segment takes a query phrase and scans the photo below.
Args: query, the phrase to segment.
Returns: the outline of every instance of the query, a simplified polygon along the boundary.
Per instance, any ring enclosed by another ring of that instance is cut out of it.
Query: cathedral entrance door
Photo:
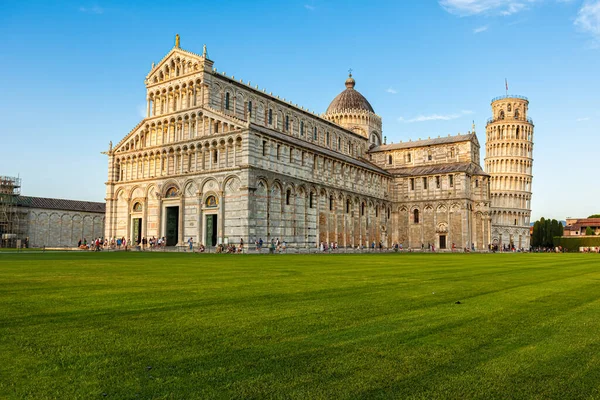
[[[439,238],[439,249],[446,249],[447,245],[446,244],[446,235],[440,235]]]
[[[133,231],[132,239],[135,243],[140,244],[141,244],[142,234],[142,218],[134,218],[133,221],[133,226],[132,233]]]
[[[168,246],[175,246],[178,241],[178,235],[179,209],[178,205],[173,207],[166,207],[166,230],[165,228],[166,244]]]
[[[206,246],[212,246],[210,247],[216,246],[217,242],[217,216],[215,213],[210,215],[206,215],[205,234],[205,240]]]

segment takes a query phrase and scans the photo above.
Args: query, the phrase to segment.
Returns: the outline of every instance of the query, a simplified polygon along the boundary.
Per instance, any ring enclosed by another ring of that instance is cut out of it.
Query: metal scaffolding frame
[[[26,245],[26,239],[24,236],[24,213],[19,207],[19,199],[21,187],[21,179],[17,177],[0,176],[0,247],[16,247],[20,244],[22,246]]]

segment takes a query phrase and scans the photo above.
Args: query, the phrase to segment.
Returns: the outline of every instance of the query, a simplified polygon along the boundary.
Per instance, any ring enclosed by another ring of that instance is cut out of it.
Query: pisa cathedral
[[[341,247],[368,246],[374,242],[388,247],[397,242],[407,248],[419,248],[430,244],[439,249],[460,248],[487,249],[490,244],[528,248],[529,242],[533,124],[528,117],[528,100],[517,96],[504,96],[492,101],[492,117],[487,123],[485,172],[480,164],[480,144],[474,129],[466,134],[390,144],[382,142],[382,121],[366,98],[358,92],[352,74],[345,80],[345,88],[331,103],[324,114],[320,115],[217,71],[207,53],[197,54],[181,49],[178,36],[175,45],[161,61],[153,65],[145,80],[147,91],[147,115],[118,144],[109,146],[105,228],[105,237],[125,237],[135,241],[151,237],[165,237],[168,245],[182,245],[191,237],[195,242],[211,246],[221,243],[253,242],[260,238],[266,242],[278,238],[287,242],[288,248],[313,249],[321,242],[336,242]]]

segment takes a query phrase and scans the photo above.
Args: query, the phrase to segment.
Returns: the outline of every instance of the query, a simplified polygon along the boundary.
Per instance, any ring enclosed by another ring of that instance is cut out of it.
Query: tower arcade
[[[531,207],[532,181],[532,166],[533,136],[534,128],[533,121],[528,116],[528,99],[522,96],[508,95],[493,99],[491,103],[492,109],[492,117],[488,120],[486,128],[486,147],[485,170],[491,175],[490,184],[490,198],[492,206],[492,243],[501,246],[509,245],[519,248],[528,248],[530,244],[530,235],[529,231]]]

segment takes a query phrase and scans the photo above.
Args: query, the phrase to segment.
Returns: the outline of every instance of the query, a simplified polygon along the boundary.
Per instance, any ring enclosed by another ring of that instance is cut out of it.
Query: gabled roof
[[[147,75],[145,79],[150,79],[154,72],[160,70],[163,65],[167,62],[172,55],[177,54],[181,56],[185,56],[190,57],[199,61],[203,59],[203,57],[197,54],[177,47],[173,47],[151,70]]]
[[[405,149],[417,147],[423,147],[427,146],[445,144],[449,144],[470,141],[474,140],[476,144],[479,144],[475,133],[469,133],[467,134],[461,134],[454,136],[442,137],[431,139],[404,142],[386,145],[381,145],[374,148],[369,151],[372,152],[377,152],[394,150],[401,149]]]
[[[463,172],[473,175],[489,176],[489,174],[485,173],[479,165],[469,162],[463,162],[459,163],[451,163],[435,164],[423,166],[388,169],[387,171],[397,177],[406,177],[426,175],[446,174],[450,173]]]
[[[69,211],[78,211],[105,214],[105,203],[62,199],[47,198],[23,196],[19,196],[19,205],[23,207],[60,210]]]

